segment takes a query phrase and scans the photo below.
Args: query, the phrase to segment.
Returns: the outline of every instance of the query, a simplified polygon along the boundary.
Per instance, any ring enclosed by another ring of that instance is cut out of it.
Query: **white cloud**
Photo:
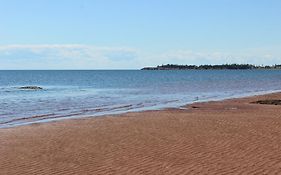
[[[165,64],[169,63],[180,64],[198,64],[196,65],[205,64],[223,64],[227,63],[250,64],[256,64],[258,65],[263,64],[267,65],[276,64],[281,64],[281,46],[279,49],[269,51],[264,49],[247,49],[238,51],[228,52],[215,51],[213,52],[196,52],[189,50],[175,50],[166,52],[159,55],[157,59],[155,55],[155,57],[160,63]]]
[[[55,44],[49,45],[46,44],[42,45],[0,45],[0,69],[137,69],[146,66],[155,66],[161,64],[213,64],[236,63],[265,64],[281,64],[281,47],[269,48],[246,49],[238,51],[228,52],[217,51],[211,52],[195,52],[191,50],[173,50],[156,53],[150,53],[133,48],[125,47],[99,47],[91,45],[85,45],[71,44],[63,45]]]
[[[92,69],[115,68],[130,68],[124,63],[129,63],[136,59],[138,51],[136,49],[123,47],[99,47],[87,45],[7,45],[3,46],[0,46],[0,69],[12,69],[16,68],[27,69]]]

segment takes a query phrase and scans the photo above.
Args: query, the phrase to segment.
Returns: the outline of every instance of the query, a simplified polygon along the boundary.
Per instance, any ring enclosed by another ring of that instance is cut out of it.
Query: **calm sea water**
[[[199,70],[177,71],[149,71],[127,70],[125,71],[0,71],[0,127],[7,127],[46,121],[68,118],[90,116],[97,116],[107,114],[113,114],[131,111],[135,111],[166,108],[167,107],[179,107],[183,105],[197,101],[203,101],[214,100],[258,94],[268,92],[272,92],[281,90],[281,70]],[[44,90],[20,90],[19,87],[29,85],[42,86]]]

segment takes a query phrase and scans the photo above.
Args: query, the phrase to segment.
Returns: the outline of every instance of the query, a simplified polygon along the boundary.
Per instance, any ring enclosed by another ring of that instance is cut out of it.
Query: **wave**
[[[7,126],[19,125],[27,123],[35,123],[39,121],[54,119],[58,119],[69,118],[79,116],[96,116],[109,114],[113,114],[117,112],[122,113],[124,112],[141,110],[149,107],[150,108],[154,107],[160,104],[165,105],[169,104],[170,103],[178,102],[178,100],[171,100],[167,101],[164,101],[160,102],[150,101],[142,102],[134,104],[112,105],[102,105],[98,107],[92,108],[81,108],[77,110],[71,110],[70,108],[66,108],[58,109],[57,112],[45,114],[37,115],[22,117],[15,118],[15,117],[2,117],[6,115],[11,115],[11,113],[5,113],[1,115],[1,119],[8,119],[10,118],[10,120],[2,121],[0,123],[1,126],[9,125]]]

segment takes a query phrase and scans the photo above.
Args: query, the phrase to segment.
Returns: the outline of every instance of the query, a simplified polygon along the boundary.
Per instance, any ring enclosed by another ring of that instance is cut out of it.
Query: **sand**
[[[281,105],[258,104],[250,103],[259,100],[281,100],[281,93],[246,98],[228,100],[217,102],[199,103],[187,106],[186,109],[170,109],[158,111],[150,111],[94,118],[66,120],[55,122],[4,129],[0,129],[0,174],[6,175],[57,174],[118,174],[122,175],[149,174],[155,175],[170,174],[176,175],[189,174],[269,174],[281,174]]]

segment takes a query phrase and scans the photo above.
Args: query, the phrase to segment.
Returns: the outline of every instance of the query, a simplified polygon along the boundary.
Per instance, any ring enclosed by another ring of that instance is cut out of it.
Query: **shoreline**
[[[72,119],[0,129],[0,162],[1,172],[5,174],[115,174],[237,174],[241,173],[248,174],[277,174],[281,172],[280,148],[281,142],[281,105],[255,104],[251,103],[260,100],[281,99],[281,92],[267,94],[248,97],[227,99],[220,101],[199,102],[185,105],[185,109],[176,108],[111,115],[100,117],[92,117]]]
[[[187,108],[185,107],[195,103],[210,102],[217,101],[221,101],[235,99],[251,97],[259,96],[264,95],[277,93],[281,93],[281,90],[269,90],[267,91],[261,91],[244,93],[240,95],[233,95],[222,97],[217,97],[200,100],[201,99],[192,102],[180,103],[177,105],[173,105],[169,107],[160,107],[161,105],[157,107],[146,107],[143,109],[137,109],[139,108],[132,109],[125,111],[112,111],[111,113],[107,113],[95,115],[78,115],[66,116],[42,119],[35,121],[26,122],[24,123],[12,124],[8,126],[1,126],[0,129],[4,129],[18,127],[26,126],[36,124],[42,124],[55,122],[67,120],[71,120],[92,118],[96,118],[110,116],[116,116],[125,115],[128,113],[134,113],[154,111],[159,111],[169,109],[178,109]],[[31,119],[35,117],[35,118],[38,116],[32,116],[30,117],[26,117],[27,120]]]

